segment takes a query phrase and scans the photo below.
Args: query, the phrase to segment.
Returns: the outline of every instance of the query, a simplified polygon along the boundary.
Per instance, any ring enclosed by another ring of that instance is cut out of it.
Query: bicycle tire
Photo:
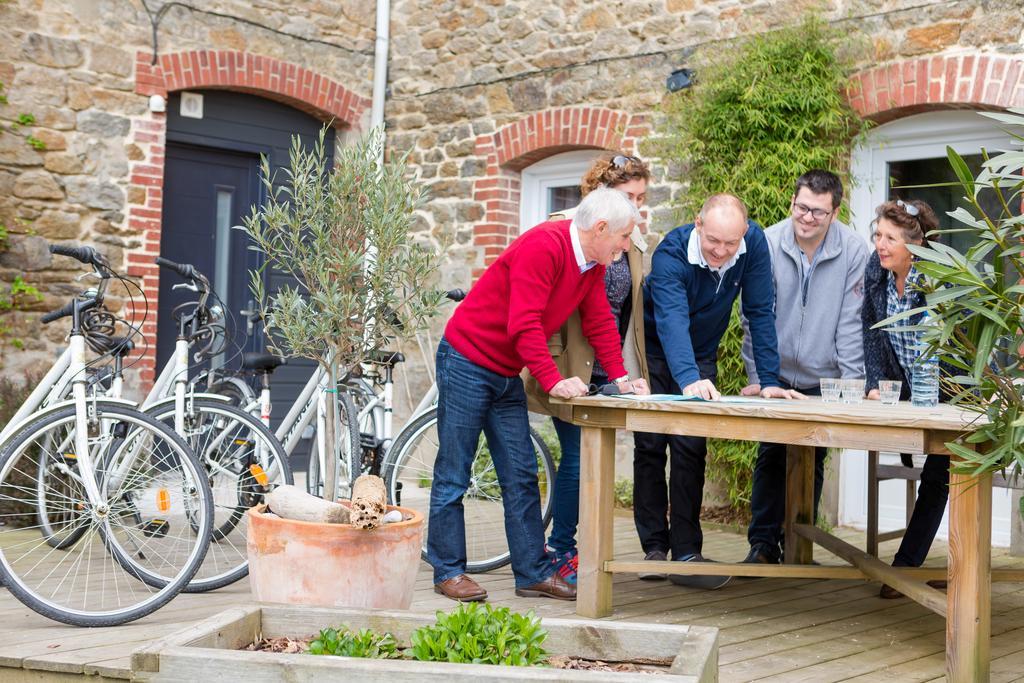
[[[338,497],[343,498],[350,494],[352,486],[361,471],[360,464],[361,456],[358,426],[356,424],[357,413],[349,392],[340,390],[330,395],[336,396],[338,400],[339,422],[340,433],[338,439],[341,445],[338,467]],[[307,492],[318,497],[323,497],[323,482],[317,446],[315,440],[310,450],[307,472]]]
[[[369,449],[363,446],[366,441],[376,441],[378,433],[382,432],[377,423],[377,409],[370,409],[362,419],[357,419],[357,427],[360,437],[360,471],[379,475],[382,469],[382,448]],[[353,376],[346,379],[344,384],[352,400],[356,416],[360,414],[369,404],[378,398],[372,384],[363,378]]]
[[[293,483],[293,477],[283,445],[257,417],[225,402],[197,398],[192,401],[192,414],[185,415],[185,440],[207,472],[214,501],[214,517],[210,549],[203,564],[182,592],[190,593],[205,592],[229,585],[248,575],[246,541],[247,527],[245,511],[263,501],[263,497],[276,485]],[[173,404],[168,403],[150,408],[145,412],[163,423],[173,427],[175,409]],[[257,473],[249,468],[257,464],[268,477],[266,485],[256,481]],[[257,462],[257,453],[261,453],[263,462]]]
[[[48,618],[75,626],[94,627],[124,624],[152,613],[176,596],[201,566],[208,548],[213,517],[213,501],[203,469],[183,439],[146,414],[124,404],[90,399],[90,408],[95,411],[102,429],[90,430],[89,454],[96,450],[97,483],[108,510],[89,510],[87,500],[68,499],[63,504],[90,512],[77,518],[86,529],[77,542],[60,551],[40,539],[36,544],[26,540],[35,530],[8,525],[0,526],[0,576],[10,592],[27,607]],[[0,502],[37,507],[38,501],[32,500],[34,488],[18,483],[38,478],[38,450],[50,430],[66,430],[75,423],[76,406],[72,405],[44,414],[19,429],[0,449]],[[140,505],[148,511],[154,501],[162,516],[164,535],[150,535],[138,524]],[[148,561],[147,571],[164,573],[161,587],[153,587],[132,569]],[[114,549],[123,553],[125,543],[135,546],[143,558],[127,567]],[[197,523],[199,533],[194,533],[188,519]],[[16,513],[4,513],[5,521]]]
[[[389,452],[385,464],[385,482],[390,504],[404,505],[425,511],[429,509],[430,484],[437,450],[436,429],[437,407],[427,410],[404,427]],[[466,572],[471,573],[484,573],[508,564],[510,560],[503,524],[499,526],[499,520],[503,520],[503,510],[500,505],[500,489],[495,478],[490,478],[493,468],[489,455],[478,448],[470,485],[464,498],[464,505],[475,507],[466,516],[467,562]],[[538,481],[541,491],[541,510],[543,525],[546,529],[552,518],[555,468],[549,449],[538,433],[531,428],[530,432],[538,462]],[[415,484],[415,497],[411,501],[406,489],[409,484]],[[421,554],[426,561],[425,544]],[[485,442],[481,433],[481,447]]]

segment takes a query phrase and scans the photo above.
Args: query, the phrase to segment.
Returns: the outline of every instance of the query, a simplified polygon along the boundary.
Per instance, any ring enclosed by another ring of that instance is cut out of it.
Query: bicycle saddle
[[[269,353],[249,352],[242,353],[242,369],[271,373],[278,367],[287,363],[287,359],[277,355]]]
[[[405,361],[404,355],[400,352],[383,350],[385,351],[375,351],[368,354],[367,361],[375,364],[392,366]]]

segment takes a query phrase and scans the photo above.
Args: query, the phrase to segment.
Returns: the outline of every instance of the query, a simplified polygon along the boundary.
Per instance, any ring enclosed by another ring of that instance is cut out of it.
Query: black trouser
[[[699,521],[705,475],[706,438],[635,432],[634,437],[634,519],[643,550],[647,553],[656,550],[668,552],[676,559],[700,552],[702,547],[702,533]],[[665,359],[648,356],[648,365],[652,393],[681,393],[680,388],[672,378]],[[716,358],[697,361],[701,379],[717,380]],[[671,457],[668,488],[665,481],[666,448]],[[671,498],[671,520],[666,519]]]
[[[940,455],[928,455],[923,468],[915,506],[904,536],[892,565],[915,567],[922,566],[939,527],[948,498],[948,490],[950,461],[948,456]]]
[[[781,555],[786,494],[786,444],[761,442],[753,472],[751,504],[751,522],[748,528],[748,541],[751,547],[759,546],[774,559]],[[814,509],[812,523],[816,521],[823,484],[825,459],[827,455],[827,448],[817,447],[815,451],[814,484]],[[820,396],[820,387],[796,389],[804,394]],[[797,388],[780,381],[783,389]]]

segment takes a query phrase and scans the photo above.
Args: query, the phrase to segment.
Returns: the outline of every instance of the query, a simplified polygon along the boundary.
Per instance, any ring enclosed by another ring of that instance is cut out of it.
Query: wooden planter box
[[[570,655],[589,659],[615,662],[672,663],[668,676],[644,674],[394,660],[381,660],[259,652],[239,650],[261,637],[307,637],[317,634],[320,629],[345,624],[354,629],[371,628],[379,632],[391,632],[402,646],[408,646],[412,630],[436,622],[436,616],[396,611],[358,610],[265,604],[242,608],[232,608],[166,638],[151,643],[132,654],[132,680],[215,683],[219,681],[274,682],[285,680],[297,682],[333,680],[405,682],[498,681],[551,681],[710,683],[718,680],[718,628],[546,618],[542,622],[549,635],[543,646],[551,655]]]

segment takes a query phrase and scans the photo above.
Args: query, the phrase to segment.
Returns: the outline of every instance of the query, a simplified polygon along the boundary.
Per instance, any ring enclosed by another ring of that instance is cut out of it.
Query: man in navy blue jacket
[[[762,398],[804,398],[797,392],[780,388],[778,379],[779,361],[775,324],[773,279],[769,247],[760,227],[748,219],[745,204],[734,195],[720,194],[708,198],[694,223],[671,230],[653,254],[652,270],[644,286],[645,328],[651,392],[695,395],[710,401],[720,398],[716,386],[718,346],[727,328],[735,299],[740,296],[743,313],[749,322],[753,351],[761,382]],[[705,474],[706,438],[637,432],[634,438],[634,518],[647,560],[666,560],[669,550],[676,561],[708,561],[702,555],[702,535],[699,519]],[[728,577],[696,576],[671,576],[673,583],[715,589],[728,582]],[[669,486],[665,484],[666,445],[671,456]],[[664,578],[663,573],[640,573],[640,578]],[[671,519],[665,522],[671,499]]]

